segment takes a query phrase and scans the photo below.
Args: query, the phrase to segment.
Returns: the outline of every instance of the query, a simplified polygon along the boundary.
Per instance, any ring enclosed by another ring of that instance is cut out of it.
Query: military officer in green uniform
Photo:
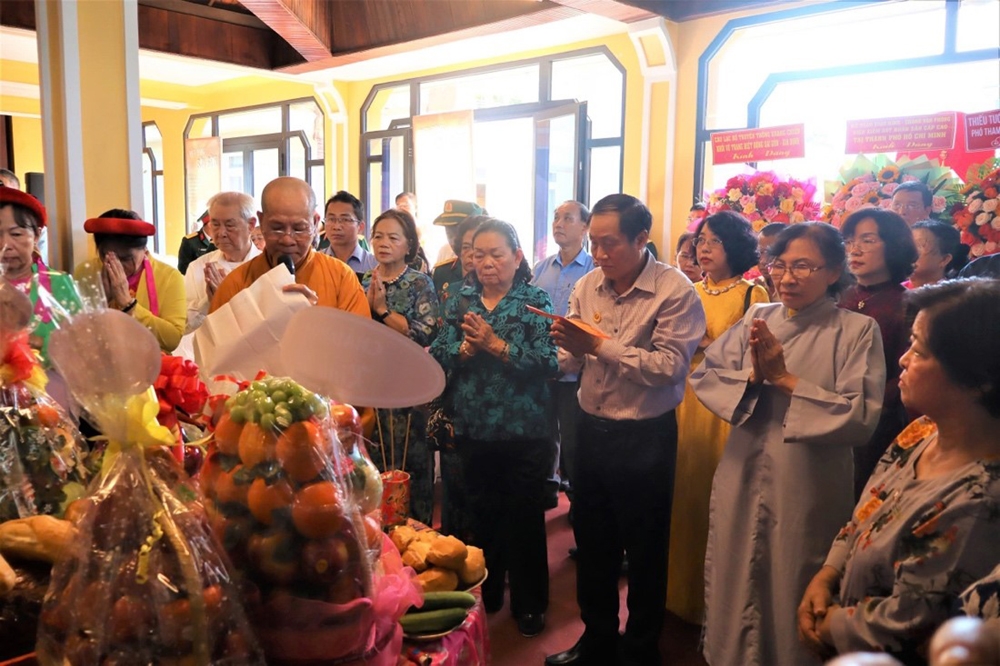
[[[449,247],[443,249],[432,272],[432,279],[440,299],[448,284],[462,281],[463,277],[460,255],[461,251],[460,245],[461,241],[457,234],[458,226],[467,217],[486,214],[484,210],[476,203],[457,200],[446,200],[444,207],[444,211],[434,220],[433,225],[445,227]]]
[[[189,264],[199,257],[216,249],[209,233],[208,223],[209,219],[208,210],[197,219],[202,225],[199,231],[185,236],[180,245],[178,252],[177,270],[184,275]]]

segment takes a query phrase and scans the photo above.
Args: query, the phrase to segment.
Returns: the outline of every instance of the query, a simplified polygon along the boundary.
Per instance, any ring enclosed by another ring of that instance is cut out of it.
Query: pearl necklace
[[[719,289],[713,289],[708,286],[707,278],[704,278],[702,282],[704,290],[708,295],[716,296],[727,292],[740,284],[742,280],[737,280],[723,288]]]

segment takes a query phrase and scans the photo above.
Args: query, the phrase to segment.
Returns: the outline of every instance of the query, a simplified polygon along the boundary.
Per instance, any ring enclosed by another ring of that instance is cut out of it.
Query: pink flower
[[[860,183],[851,189],[851,194],[856,197],[860,197],[864,195],[869,191],[867,183]]]
[[[739,203],[742,208],[745,209],[753,203],[754,203],[754,197],[748,195],[744,195],[738,199]]]
[[[914,182],[920,180],[916,177],[908,174],[902,176],[902,182]]]
[[[772,206],[763,211],[763,217],[768,220],[772,220],[779,212],[779,211],[776,207]]]
[[[852,196],[845,204],[844,208],[848,212],[852,212],[858,209],[862,206],[863,201],[860,197]]]
[[[984,254],[992,254],[996,252],[998,247],[996,242],[990,241],[985,243],[984,248]]]
[[[969,212],[974,214],[978,212],[983,209],[983,200],[977,198],[968,203],[968,208]]]
[[[899,184],[894,182],[890,182],[882,186],[882,193],[887,195],[891,197],[894,191],[898,188]]]
[[[990,212],[981,212],[976,216],[975,221],[978,226],[982,226],[990,222],[990,221],[993,216]]]
[[[875,180],[875,176],[871,173],[868,173],[861,176],[857,179],[861,182],[870,182]]]
[[[932,212],[941,212],[945,210],[946,204],[946,199],[941,196],[934,196],[932,200]]]
[[[876,192],[880,191],[881,187],[881,185],[877,182],[872,182],[867,184],[869,193],[870,192]]]
[[[994,229],[1000,231],[1000,217],[994,217],[992,221],[990,222],[990,226]]]
[[[748,218],[750,222],[755,222],[763,220],[763,217],[760,212],[755,211],[750,214]]]
[[[997,210],[998,206],[1000,206],[1000,200],[996,199],[987,199],[982,205],[982,210],[989,212],[993,212]]]
[[[985,247],[984,243],[977,243],[972,245],[970,249],[970,254],[975,257],[979,257],[984,255],[985,251]]]
[[[831,205],[836,209],[842,209],[844,205],[850,196],[848,192],[842,190],[835,195],[832,200]]]

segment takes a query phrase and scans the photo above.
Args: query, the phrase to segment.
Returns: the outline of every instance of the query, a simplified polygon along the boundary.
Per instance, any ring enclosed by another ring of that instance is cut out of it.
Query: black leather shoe
[[[546,666],[567,666],[571,665],[576,666],[597,666],[596,662],[588,658],[584,652],[581,640],[569,649],[563,652],[547,656],[545,660]]]
[[[526,613],[521,615],[517,619],[517,625],[520,633],[525,637],[530,638],[539,635],[545,628],[545,613]]]

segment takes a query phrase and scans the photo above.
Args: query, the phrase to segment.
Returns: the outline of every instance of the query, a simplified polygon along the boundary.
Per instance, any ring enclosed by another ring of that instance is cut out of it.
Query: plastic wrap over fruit
[[[371,662],[395,629],[377,622],[376,605],[383,535],[379,518],[381,483],[378,471],[365,453],[360,434],[360,422],[352,408],[337,405],[332,416],[329,402],[287,378],[260,377],[227,400],[214,432],[214,440],[200,476],[216,530],[234,562],[259,593],[255,624],[269,663],[310,664],[356,659]]]
[[[26,327],[31,310],[30,301],[4,281],[0,280],[0,375],[0,522],[40,514],[62,516],[68,504],[82,495],[90,476],[86,465],[89,449],[69,416],[45,391],[47,378],[41,367],[39,353],[29,345],[29,333]]]
[[[81,405],[108,440],[100,469],[85,498],[74,507],[80,536],[67,556],[54,566],[40,621],[37,650],[40,663],[63,666],[156,665],[184,664],[226,666],[264,663],[231,573],[227,556],[217,541],[197,488],[170,453],[177,438],[156,420],[160,407],[152,386],[159,370],[159,349],[151,334],[135,320],[115,311],[84,315],[52,336],[50,352]]]

